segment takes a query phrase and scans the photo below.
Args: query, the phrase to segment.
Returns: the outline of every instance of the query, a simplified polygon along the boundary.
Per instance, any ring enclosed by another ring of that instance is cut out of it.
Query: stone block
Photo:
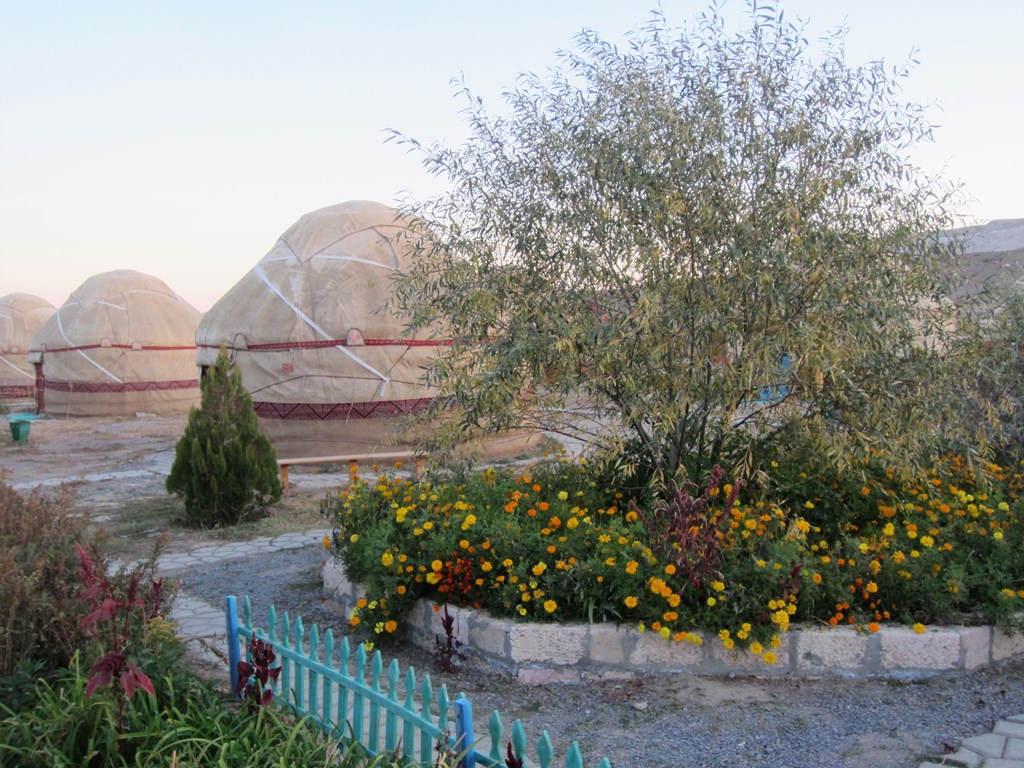
[[[989,664],[992,641],[992,628],[987,626],[979,626],[977,627],[964,627],[959,630],[961,646],[961,670],[970,671]]]
[[[878,633],[881,644],[881,661],[883,673],[904,670],[955,670],[959,668],[961,659],[960,635],[958,630],[930,627],[925,634],[918,634],[909,628],[888,627]]]
[[[999,661],[1024,653],[1024,632],[1018,631],[1014,633],[1012,637],[1000,629],[996,628],[993,630],[992,647],[992,661]]]
[[[567,665],[579,663],[584,656],[587,630],[587,625],[531,624],[517,624],[510,625],[509,634],[509,645],[511,660],[515,665],[540,663],[554,665]]]
[[[587,656],[592,663],[600,665],[625,665],[630,657],[626,645],[629,631],[623,627],[607,624],[593,624],[588,627],[587,644]]]
[[[507,623],[481,612],[476,612],[469,622],[469,647],[474,651],[507,663],[509,654],[507,639]]]
[[[630,632],[635,638],[635,644],[629,659],[630,666],[644,672],[657,672],[673,670],[695,669],[703,664],[705,656],[703,647],[685,641],[677,643],[671,640],[667,640],[654,632]]]
[[[826,629],[805,628],[794,634],[794,641],[796,645],[796,670],[800,675],[843,676],[861,674],[869,671],[869,656],[868,649],[870,636],[858,633],[851,627],[835,627]]]

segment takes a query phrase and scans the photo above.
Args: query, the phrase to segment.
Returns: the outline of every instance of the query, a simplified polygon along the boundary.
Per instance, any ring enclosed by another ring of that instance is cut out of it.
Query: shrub
[[[222,349],[214,366],[208,370],[201,383],[202,399],[200,408],[192,410],[184,433],[177,445],[175,459],[166,482],[167,491],[183,498],[188,522],[203,527],[213,527],[249,521],[262,515],[268,505],[280,500],[282,488],[278,475],[275,450],[266,436],[260,431],[251,398],[243,386],[240,373],[232,364],[226,350]]]
[[[83,645],[86,636],[78,621],[82,612],[77,595],[79,583],[79,562],[75,547],[82,544],[91,551],[94,558],[101,562],[98,545],[85,534],[86,520],[73,511],[70,494],[64,491],[51,498],[35,493],[25,497],[0,481],[0,618],[3,628],[0,638],[0,676],[10,676],[19,668],[39,661],[46,671],[66,666],[77,648]]]

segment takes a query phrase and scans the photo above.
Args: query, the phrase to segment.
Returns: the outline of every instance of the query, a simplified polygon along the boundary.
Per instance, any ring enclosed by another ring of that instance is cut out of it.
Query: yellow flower
[[[630,595],[624,599],[624,603],[627,608],[635,608],[638,603],[638,599],[634,596]]]
[[[763,651],[763,647],[760,643],[755,641],[749,647],[750,652],[756,655],[760,656]]]
[[[717,592],[724,591],[725,587],[724,583],[716,580],[711,582],[711,588]]]
[[[471,527],[477,522],[477,517],[473,514],[469,514],[462,523],[461,528],[463,531],[467,531]]]
[[[331,546],[331,541],[329,535],[324,535],[322,539],[322,545],[325,550],[329,550]]]
[[[708,597],[706,601],[706,602],[709,607],[713,607],[717,602],[717,600],[713,597]]]
[[[358,542],[359,538],[359,534],[353,533],[350,537],[349,542],[354,543]]]
[[[777,659],[776,655],[771,650],[762,656],[762,659],[766,664],[773,665],[776,663]]]
[[[926,629],[925,625],[919,622],[913,625],[913,629],[915,633],[921,634],[925,633]]]
[[[385,551],[381,556],[381,564],[386,567],[390,567],[394,561],[393,555],[389,551]]]
[[[921,537],[920,541],[922,545],[927,548],[932,546],[934,543],[934,539],[930,536],[926,535]]]
[[[660,636],[665,639],[669,639],[671,632],[669,628],[664,625],[659,631]]]
[[[625,569],[627,573],[631,575],[636,573],[639,565],[637,561],[629,561],[627,564]]]
[[[997,530],[993,532],[993,538],[996,540],[1001,540],[1003,539],[1003,535],[1002,531],[998,530]]]
[[[440,572],[443,567],[442,561],[435,559],[431,564],[431,569],[435,572]]]
[[[548,613],[554,613],[557,609],[557,604],[555,600],[550,599],[545,601],[543,605],[544,610]]]
[[[543,574],[547,568],[546,564],[543,562],[539,562],[531,568],[531,572],[536,576],[539,576]]]
[[[558,498],[563,501],[567,500],[568,498],[568,493],[565,491],[560,491],[558,494]]]

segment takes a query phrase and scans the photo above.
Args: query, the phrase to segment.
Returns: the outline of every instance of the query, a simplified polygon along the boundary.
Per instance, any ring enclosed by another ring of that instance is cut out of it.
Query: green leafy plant
[[[260,429],[250,396],[243,386],[240,372],[233,366],[226,350],[222,349],[214,366],[207,370],[201,382],[202,398],[201,406],[190,413],[185,431],[176,447],[175,459],[166,482],[167,491],[183,498],[188,522],[203,527],[231,525],[261,517],[267,506],[280,499],[283,490],[279,479],[275,449]]]

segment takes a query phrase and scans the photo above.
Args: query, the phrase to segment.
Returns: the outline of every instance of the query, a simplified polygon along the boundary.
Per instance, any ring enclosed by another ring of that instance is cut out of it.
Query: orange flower
[[[539,510],[543,512],[544,512],[548,511],[549,507],[549,503],[545,501],[541,501],[538,505]]]

